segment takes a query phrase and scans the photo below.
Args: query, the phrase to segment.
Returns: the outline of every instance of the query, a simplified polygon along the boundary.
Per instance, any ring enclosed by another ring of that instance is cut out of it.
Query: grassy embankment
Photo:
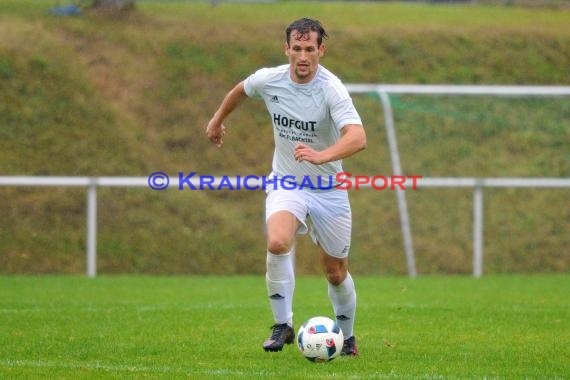
[[[292,19],[307,15],[321,18],[330,33],[329,50],[322,62],[346,82],[484,84],[570,84],[570,15],[563,11],[484,6],[434,6],[413,4],[331,3],[224,4],[215,8],[205,4],[140,2],[136,13],[125,19],[107,19],[88,14],[72,18],[57,18],[47,14],[52,2],[3,1],[0,5],[0,169],[2,175],[97,175],[146,176],[155,171],[212,174],[266,174],[269,169],[273,140],[261,102],[248,102],[228,120],[229,132],[222,152],[210,146],[202,133],[209,117],[229,87],[259,67],[283,63],[282,41],[284,28]],[[261,273],[264,266],[263,193],[240,191],[202,192],[104,188],[99,190],[99,268],[101,272],[188,273]],[[415,97],[393,97],[404,172],[426,176],[534,176],[570,177],[570,107],[568,99],[515,100]],[[0,188],[0,253],[2,273],[80,273],[84,271],[85,217],[85,189],[33,188]],[[567,190],[502,190],[485,191],[485,270],[499,272],[567,271],[570,267],[570,213]],[[408,191],[419,273],[469,273],[471,264],[471,193],[470,189],[442,190]],[[363,273],[406,273],[394,192],[356,191],[352,193],[354,217],[353,271]],[[390,166],[380,104],[374,97],[359,96],[354,98],[368,130],[368,150],[345,162],[346,169],[359,174],[390,174]],[[307,239],[302,239],[298,261],[301,272],[315,273]]]

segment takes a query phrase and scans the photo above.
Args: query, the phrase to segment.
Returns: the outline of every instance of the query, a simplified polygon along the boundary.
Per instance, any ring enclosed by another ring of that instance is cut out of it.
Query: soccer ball
[[[344,340],[343,333],[336,323],[332,319],[325,317],[320,316],[311,318],[304,323],[299,330],[297,336],[297,345],[302,354],[309,360],[315,362],[327,362],[339,356],[343,346]]]

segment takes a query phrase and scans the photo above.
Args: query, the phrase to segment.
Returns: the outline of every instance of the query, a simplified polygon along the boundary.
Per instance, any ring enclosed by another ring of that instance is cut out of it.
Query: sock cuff
[[[274,254],[268,251],[267,252],[267,260],[270,261],[284,261],[289,259],[292,255],[292,251],[282,254]]]
[[[290,252],[285,254],[280,254],[278,255],[268,252],[267,257],[266,265],[267,269],[266,276],[268,280],[273,281],[294,281],[293,256]]]

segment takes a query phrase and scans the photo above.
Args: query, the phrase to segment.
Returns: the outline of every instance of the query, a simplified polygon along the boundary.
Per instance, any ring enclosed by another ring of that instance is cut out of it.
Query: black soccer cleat
[[[353,336],[349,338],[345,340],[344,339],[343,347],[341,351],[341,356],[354,356],[352,357],[358,356],[358,352],[356,342],[356,338]]]
[[[271,327],[273,330],[271,336],[264,342],[263,347],[265,351],[270,352],[274,352],[281,351],[284,345],[293,343],[295,335],[294,330],[292,327],[285,323],[286,324],[276,324]]]

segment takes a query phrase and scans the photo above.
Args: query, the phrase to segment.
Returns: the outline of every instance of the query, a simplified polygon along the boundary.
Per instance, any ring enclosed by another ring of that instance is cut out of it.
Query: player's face
[[[291,78],[294,82],[303,84],[311,81],[315,76],[319,62],[325,51],[325,45],[318,46],[317,37],[317,32],[311,32],[305,35],[301,35],[296,31],[292,31],[289,43],[285,42],[285,54],[289,57],[289,61],[291,68]]]

